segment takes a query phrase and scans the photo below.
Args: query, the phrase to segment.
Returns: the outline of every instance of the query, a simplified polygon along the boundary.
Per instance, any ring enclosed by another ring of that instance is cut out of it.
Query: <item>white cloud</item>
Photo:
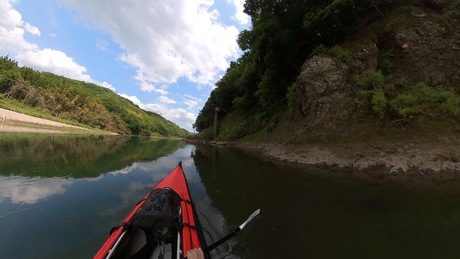
[[[97,84],[103,87],[107,88],[113,91],[116,91],[116,89],[110,84],[106,82],[101,82],[103,83],[99,83]]]
[[[136,105],[140,107],[142,104],[142,102],[135,96],[130,96],[126,94],[120,94],[120,96],[125,98],[129,100],[135,104]]]
[[[137,76],[136,78],[139,82],[141,90],[147,92],[156,92],[163,95],[169,94],[168,93],[165,89],[167,88],[167,85],[164,85],[159,87],[147,82],[147,80],[143,78],[145,77],[143,76]]]
[[[159,114],[170,121],[171,121],[177,124],[181,127],[187,129],[188,131],[192,131],[192,126],[196,119],[196,116],[192,113],[182,108],[169,109],[163,105],[159,104],[145,104],[144,106],[143,104],[143,109],[154,112]]]
[[[13,54],[20,53],[26,50],[39,48],[34,44],[30,43],[24,40],[24,33],[26,32],[24,26],[24,22],[20,13],[12,8],[11,2],[7,1],[1,1],[0,4],[0,52],[7,54]]]
[[[227,2],[228,2],[235,6],[236,10],[235,15],[231,17],[233,19],[241,24],[245,25],[249,23],[250,19],[250,15],[249,17],[245,12],[244,14],[244,6],[245,0],[227,0]]]
[[[23,23],[21,14],[16,10],[12,9],[12,5],[11,5],[10,1],[4,1],[0,2],[0,10],[3,12],[0,12],[0,23],[1,27],[4,27],[8,29],[12,29],[18,26],[19,25],[20,27]]]
[[[236,58],[239,54],[236,41],[238,34],[238,29],[233,26],[225,26],[217,21],[218,11],[212,8],[213,0],[175,0],[165,1],[139,0],[129,4],[124,0],[58,0],[65,6],[77,12],[81,21],[98,28],[110,34],[124,52],[118,58],[134,67],[137,71],[136,80],[140,81],[142,90],[159,92],[165,90],[157,85],[175,83],[179,78],[184,77],[193,82],[203,84],[211,84],[216,81],[218,73],[225,70],[228,66],[228,59]]]
[[[196,109],[203,100],[184,97],[181,101],[169,98],[169,85],[179,80],[186,79],[208,89],[222,75],[229,65],[228,61],[237,58],[240,53],[236,41],[239,32],[235,26],[225,25],[218,21],[219,13],[213,6],[215,0],[172,0],[168,1],[150,0],[138,0],[132,3],[124,0],[54,0],[74,13],[77,21],[97,29],[98,33],[109,35],[122,51],[118,58],[136,70],[135,79],[143,91],[159,94],[159,102],[154,104],[143,104],[136,96],[138,107],[158,113],[167,119],[190,130],[196,116],[190,111]],[[105,81],[99,82],[91,78],[86,67],[77,62],[77,57],[72,57],[60,50],[38,45],[25,39],[31,35],[39,37],[42,33],[39,28],[23,20],[21,13],[14,9],[15,0],[0,0],[0,55],[8,55],[22,65],[80,80],[97,84],[115,91],[114,87]],[[243,1],[232,0],[236,11],[235,18],[243,23],[245,18],[239,18],[238,13],[242,13]],[[108,51],[109,43],[100,40],[95,43],[99,49]],[[186,108],[167,109],[166,105],[180,102]],[[48,34],[49,37],[56,37],[56,34]]]
[[[94,83],[98,83],[86,74],[86,68],[75,62],[71,57],[67,56],[64,52],[47,48],[41,49],[35,44],[27,41],[24,37],[25,33],[29,33],[36,36],[40,36],[41,34],[38,28],[24,21],[21,14],[12,7],[13,1],[4,0],[0,2],[0,55],[8,55],[12,58],[18,61],[20,65],[32,67],[39,70],[46,71],[61,75],[75,79]]]
[[[201,99],[188,94],[186,94],[182,97],[189,99],[196,100],[197,101],[201,101]]]
[[[82,66],[77,64],[73,59],[67,56],[64,52],[56,50],[46,48],[42,50],[34,49],[28,50],[22,53],[18,53],[15,57],[16,60],[23,65],[30,66],[35,68],[39,70],[48,71],[60,75],[71,78],[88,82],[95,82],[90,76],[86,74],[86,68]]]
[[[160,115],[170,121],[189,131],[192,131],[192,126],[196,119],[196,115],[182,108],[175,108],[171,109],[162,104],[156,103],[145,104],[140,101],[136,96],[130,96],[126,94],[121,94],[119,95],[131,101],[136,105],[137,105],[142,109],[149,111],[154,112]]]
[[[198,108],[199,105],[203,105],[203,100],[199,98],[192,96],[188,94],[186,94],[182,97],[183,101],[183,105],[184,103],[190,111],[191,110]]]
[[[161,96],[157,99],[161,102],[167,104],[173,104],[177,103],[176,101],[169,98],[165,96]]]
[[[40,30],[36,27],[31,25],[28,23],[24,23],[24,29],[28,32],[36,36],[40,36],[41,34]]]
[[[198,105],[198,101],[194,100],[184,100],[184,104],[190,109],[193,109],[197,107]]]

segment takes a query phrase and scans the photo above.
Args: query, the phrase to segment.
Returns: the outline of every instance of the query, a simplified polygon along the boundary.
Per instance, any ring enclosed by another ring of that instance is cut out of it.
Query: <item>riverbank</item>
[[[233,146],[243,148],[254,148],[260,150],[264,155],[284,161],[312,165],[318,165],[343,168],[350,168],[354,170],[370,170],[377,167],[386,169],[386,173],[395,174],[401,173],[408,174],[427,174],[447,172],[460,172],[460,143],[451,139],[442,140],[438,139],[429,141],[377,142],[373,141],[342,144],[287,144],[280,142],[263,141],[259,143],[238,141],[236,142],[188,140],[192,143],[204,143],[222,146]],[[84,128],[35,117],[0,108],[0,132],[48,133],[70,133],[91,134],[91,130]]]
[[[0,108],[0,132],[21,133],[69,133],[90,134],[91,130],[86,128],[70,125],[54,121],[31,116],[16,112]]]
[[[248,142],[203,141],[194,139],[188,141],[191,143],[201,143],[222,146],[230,146],[240,148],[248,148],[257,149],[265,155],[282,161],[310,165],[333,167],[355,170],[363,172],[367,171],[372,172],[375,168],[389,174],[420,175],[446,173],[460,173],[460,143],[455,143],[451,141],[436,141],[424,143],[410,142],[386,143],[367,142],[348,144],[286,144],[270,142],[265,141],[260,143]]]
[[[414,143],[388,143],[385,145],[376,145],[372,143],[356,143],[352,145],[338,145],[334,146],[322,145],[287,145],[267,143],[257,144],[257,148],[267,155],[284,161],[315,165],[321,165],[344,168],[350,168],[354,170],[369,171],[375,168],[384,168],[385,173],[396,174],[428,174],[450,172],[456,172],[460,173],[460,146],[443,143],[438,143],[439,145],[431,143],[420,144]]]

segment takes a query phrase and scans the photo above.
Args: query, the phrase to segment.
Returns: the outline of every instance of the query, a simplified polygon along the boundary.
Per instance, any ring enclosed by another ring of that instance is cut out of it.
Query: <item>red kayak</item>
[[[146,195],[134,208],[118,227],[113,228],[109,237],[94,258],[182,258],[186,256],[188,251],[195,248],[205,248],[206,244],[194,205],[190,196],[188,185],[180,162],[179,165],[171,172]],[[208,251],[205,250],[205,258],[211,258]]]

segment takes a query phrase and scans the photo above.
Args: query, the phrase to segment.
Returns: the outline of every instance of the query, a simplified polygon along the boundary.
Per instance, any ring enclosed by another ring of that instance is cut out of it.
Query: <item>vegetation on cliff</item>
[[[46,72],[39,72],[27,67],[20,67],[15,61],[5,57],[0,57],[0,107],[12,109],[22,106],[35,111],[33,115],[42,114],[48,115],[43,117],[49,118],[50,115],[65,121],[69,121],[108,131],[129,135],[160,136],[175,136],[184,137],[190,135],[187,131],[181,128],[157,114],[143,110],[128,100],[105,88],[86,82],[74,80]]]
[[[233,62],[210,96],[193,126],[206,137],[207,129],[213,126],[214,106],[221,107],[218,139],[236,140],[243,137],[261,139],[277,129],[279,134],[290,133],[283,141],[325,140],[342,135],[355,135],[360,123],[376,125],[393,125],[400,128],[418,118],[426,120],[443,120],[443,127],[450,124],[455,130],[460,120],[460,76],[458,72],[460,41],[460,2],[453,0],[414,0],[410,1],[374,0],[357,1],[345,0],[302,1],[298,0],[266,1],[246,0],[245,11],[251,17],[253,26],[239,35],[239,46],[245,51],[241,58]]]

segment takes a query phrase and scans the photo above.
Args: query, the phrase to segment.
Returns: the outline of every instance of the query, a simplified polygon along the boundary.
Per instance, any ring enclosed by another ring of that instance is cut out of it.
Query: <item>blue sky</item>
[[[239,31],[250,27],[250,18],[243,13],[244,0],[91,0],[0,0],[0,55],[9,57],[18,61],[19,65],[31,67],[37,70],[50,72],[68,77],[93,83],[109,88],[118,94],[129,99],[143,109],[155,112],[169,120],[190,131],[197,115],[217,82],[225,72],[231,61],[236,59],[242,54],[236,42]]]

